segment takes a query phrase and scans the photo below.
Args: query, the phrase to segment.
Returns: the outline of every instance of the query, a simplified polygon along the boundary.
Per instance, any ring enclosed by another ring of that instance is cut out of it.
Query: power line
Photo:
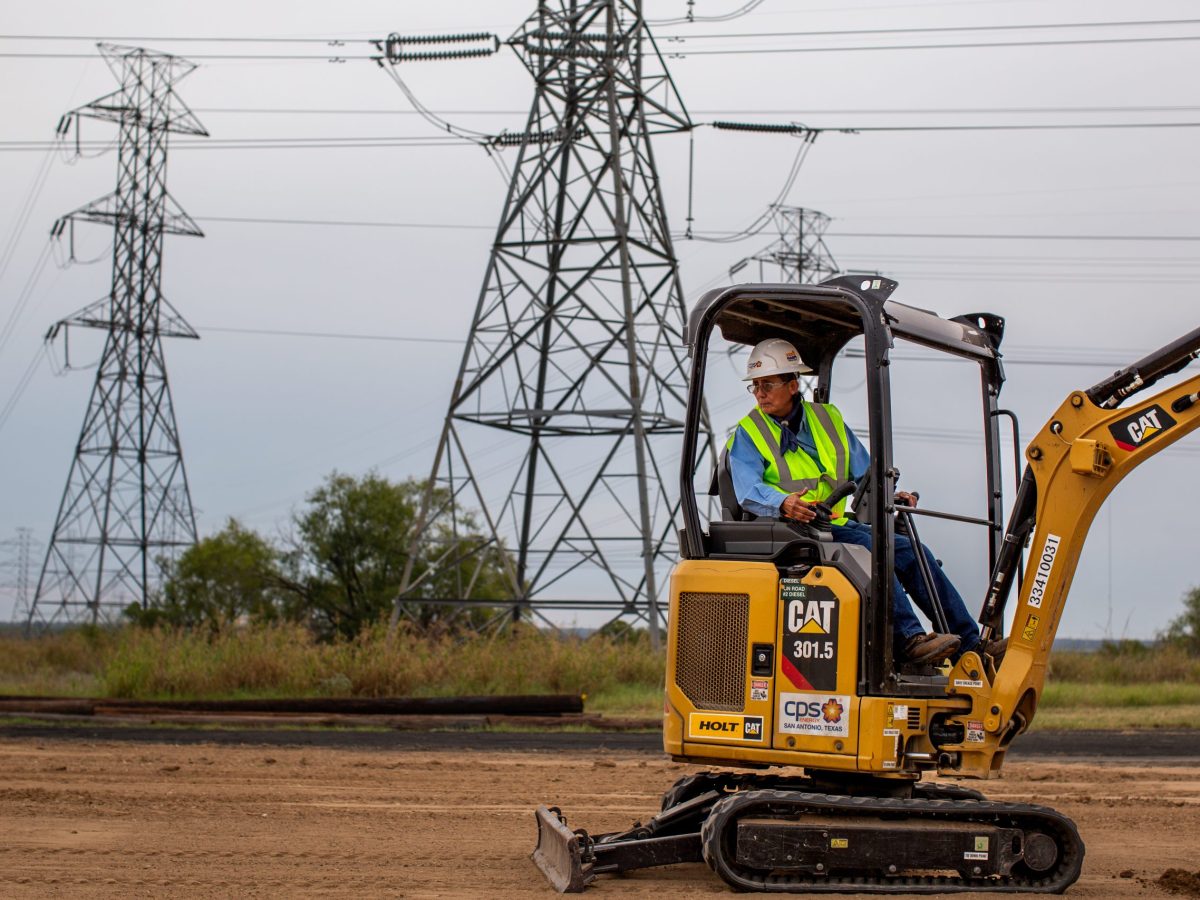
[[[828,53],[845,52],[968,49],[1109,45],[1186,42],[1200,41],[1200,35],[1148,37],[1071,39],[1039,41],[1008,41],[919,44],[870,45],[852,46],[830,46],[696,50],[671,50],[666,55],[672,59],[685,59],[691,56],[786,54],[795,53]]]
[[[1200,19],[1168,19],[1164,20],[1146,20],[1064,23],[1013,24],[966,26],[946,26],[826,30],[814,31],[774,32],[683,34],[655,34],[659,41],[793,37],[826,37],[856,35],[879,35],[1014,31],[1023,30],[1050,30],[1095,28],[1200,25]]]
[[[465,230],[481,230],[494,231],[496,226],[472,223],[389,222],[383,221],[280,218],[244,217],[198,216],[193,219],[198,222],[220,222],[244,224],[262,224],[300,226],[402,228]]]
[[[205,108],[197,107],[194,111],[198,114],[297,114],[360,115],[388,115],[421,116],[424,112],[413,109],[371,108],[339,108],[229,107],[215,107]],[[451,109],[447,110],[428,110],[443,115],[527,115],[528,110],[512,109]]]
[[[171,143],[171,150],[282,149],[343,149],[460,146],[461,140],[440,137],[414,136],[359,137],[241,138],[232,138],[203,141],[178,140]],[[60,142],[43,140],[27,141],[0,141],[0,152],[42,151],[62,146]],[[80,141],[73,145],[81,149],[109,148],[111,143],[96,141]]]
[[[254,138],[215,140],[207,142],[178,141],[172,144],[173,150],[227,150],[288,149],[371,149],[419,147],[474,146],[459,139],[412,136],[392,137],[298,138]],[[1200,127],[1199,122],[1146,123],[1031,124],[920,126],[853,126],[845,125],[805,129],[815,134],[826,131],[846,134],[876,132],[955,132],[978,131],[1132,129],[1189,128]],[[0,152],[44,152],[60,145],[50,141],[0,141]],[[95,149],[112,147],[110,143],[81,141],[77,146],[82,149]]]
[[[1058,106],[977,108],[963,107],[879,108],[790,108],[756,109],[736,108],[690,109],[694,115],[735,115],[743,116],[766,115],[905,115],[913,114],[936,115],[957,115],[1030,113],[1035,114],[1085,114],[1120,112],[1128,113],[1147,112],[1192,112],[1200,110],[1200,105],[1116,105],[1110,106]],[[199,107],[194,110],[197,114],[249,114],[260,115],[281,114],[310,115],[422,115],[421,111],[406,109],[363,108]],[[429,111],[442,115],[526,115],[528,111],[520,109],[446,109]]]
[[[40,345],[35,351],[33,356],[23,372],[8,399],[0,410],[0,431],[2,431],[30,383],[40,364],[46,356],[44,345]]]
[[[1116,257],[1111,255],[1033,256],[1023,254],[1010,256],[989,254],[985,255],[915,254],[898,253],[876,254],[859,253],[855,254],[840,253],[839,258],[872,261],[923,262],[935,262],[941,264],[958,264],[999,263],[1010,262],[1025,265],[1070,265],[1082,263],[1089,267],[1098,266],[1112,267],[1157,265],[1178,266],[1189,266],[1200,265],[1200,258],[1173,256],[1149,256],[1141,255]]]
[[[971,233],[857,232],[832,232],[826,232],[826,237],[857,238],[1019,240],[1036,240],[1162,242],[1200,242],[1200,235],[1104,235]],[[226,222],[244,224],[264,224],[298,226],[406,228],[472,230],[494,230],[494,226],[468,223],[390,222],[386,221],[282,218],[195,216],[197,222]],[[739,235],[742,231],[716,230],[704,230],[696,233],[708,235]]]
[[[29,275],[26,280],[3,326],[0,330],[0,352],[4,349],[14,332],[17,324],[35,290],[45,268],[53,254],[53,246],[52,241],[47,241],[40,252]]]
[[[188,53],[188,60],[227,61],[308,61],[343,62],[351,60],[360,61],[373,61],[379,58],[379,53],[361,55],[339,54],[316,55],[312,54],[270,54],[266,53],[252,54],[222,53]],[[42,52],[0,52],[0,58],[23,59],[95,59],[95,53],[77,52],[60,52],[56,53]]]
[[[361,149],[417,147],[474,146],[478,141],[466,145],[463,140],[438,137],[401,135],[391,136],[259,138],[232,138],[201,141],[180,140],[172,143],[173,150],[279,149]],[[992,131],[1136,130],[1200,127],[1200,121],[1178,122],[1049,123],[879,126],[837,125],[812,128],[794,125],[782,126],[791,132],[798,129],[814,134],[826,132],[853,134],[858,133],[918,133]],[[62,146],[59,142],[47,140],[0,141],[0,152],[42,152]],[[110,142],[78,141],[75,146],[80,149],[104,149],[112,146]],[[491,144],[492,136],[481,134],[481,142]]]
[[[974,283],[986,282],[992,284],[1003,283],[1083,285],[1112,285],[1123,284],[1149,286],[1154,285],[1192,285],[1196,283],[1196,277],[1163,277],[1154,275],[1117,277],[1092,274],[1073,275],[1065,273],[1052,274],[1001,272],[992,273],[978,272],[949,274],[941,271],[925,272],[906,270],[904,276],[906,280],[953,282],[963,284],[965,280]]]
[[[779,37],[830,37],[834,36],[982,32],[1132,27],[1158,27],[1200,24],[1200,18],[1176,19],[981,25],[819,30],[814,31],[726,33],[658,33],[654,36],[661,41]],[[355,37],[295,37],[228,35],[212,36],[117,36],[48,34],[0,34],[0,40],[23,41],[146,42],[150,43],[315,44],[337,47],[358,43],[372,44],[379,39],[375,36]],[[726,15],[717,17],[696,17],[696,21],[718,21],[734,17]]]
[[[1004,365],[1066,367],[1088,367],[1120,368],[1128,364],[1130,358],[1140,355],[1125,348],[1086,348],[1043,346],[1013,346],[1005,348]],[[305,331],[207,326],[196,326],[201,333],[223,333],[336,340],[367,340],[372,341],[462,345],[462,339],[446,337],[382,334],[349,333],[326,331]],[[897,361],[930,362],[958,362],[957,358],[938,355],[911,353],[900,353],[890,357]],[[851,349],[845,354],[850,358],[862,358],[861,350]],[[1096,352],[1119,354],[1109,358],[1095,357]]]
[[[708,16],[698,16],[693,13],[690,2],[688,15],[682,17],[651,20],[647,20],[646,24],[653,26],[683,24],[698,22],[715,22],[728,21],[747,15],[760,5],[764,0],[748,0],[742,6],[728,13]]]
[[[342,46],[352,43],[371,43],[374,38],[366,37],[359,38],[252,36],[117,36],[33,34],[17,35],[1,34],[0,40],[27,41],[68,41],[135,43],[213,43],[320,44],[332,46]]]
[[[926,441],[930,439],[958,444],[976,444],[983,441],[982,433],[961,429],[909,426],[893,426],[892,433],[893,438],[906,439],[920,439]],[[1176,444],[1161,451],[1165,455],[1195,455],[1200,453],[1200,446],[1192,444]],[[850,425],[858,435],[867,434],[869,430],[864,426]],[[1002,434],[1001,439],[1006,442],[1010,440],[1007,435]]]
[[[1200,40],[1200,35],[1181,35],[1116,38],[1094,38],[1033,41],[998,41],[950,43],[756,48],[736,48],[701,50],[670,50],[664,55],[673,59],[685,59],[692,56],[809,53],[831,53],[844,52],[1006,48],[1068,46],[1086,46],[1190,42]],[[378,61],[379,54],[344,54],[200,53],[189,53],[189,59],[209,61],[319,61],[329,63],[343,63],[349,61]],[[95,54],[82,52],[14,52],[0,51],[0,58],[19,59],[93,59]]]
[[[209,332],[307,338],[419,343],[426,344],[432,343],[462,345],[463,339],[442,338],[423,336],[304,331],[272,329],[197,326],[200,332]]]
[[[1104,359],[1093,357],[1069,359],[1070,353],[1076,348],[1056,348],[1052,347],[1033,348],[1009,347],[1002,356],[1005,366],[1013,364],[1058,367],[1094,367],[1120,369],[1128,365],[1132,359],[1139,358],[1142,354],[1134,356],[1126,351],[1118,351],[1123,355]],[[926,362],[961,362],[959,358],[943,354],[921,354],[900,352],[889,354],[889,358],[893,361]],[[863,358],[863,351],[852,349],[846,352],[847,358]],[[1090,352],[1085,350],[1076,352]]]
[[[24,232],[34,208],[48,177],[53,159],[52,150],[48,150],[34,178],[29,191],[22,204],[12,230],[0,254],[0,280],[5,275],[19,241]]]
[[[1097,241],[1114,242],[1200,242],[1200,235],[1125,235],[1105,234],[1101,235],[1013,233],[944,233],[868,232],[828,232],[826,236],[842,238],[887,238],[910,239],[1027,240]]]
[[[918,132],[1012,131],[1073,130],[1095,130],[1112,129],[1123,130],[1136,129],[1183,128],[1200,127],[1200,122],[1173,122],[1131,123],[1046,123],[947,125],[891,126],[824,126],[812,129],[816,131],[849,133]]]

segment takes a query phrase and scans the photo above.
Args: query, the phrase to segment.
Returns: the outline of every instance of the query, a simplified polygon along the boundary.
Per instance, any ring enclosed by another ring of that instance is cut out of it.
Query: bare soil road
[[[572,824],[597,832],[623,828],[656,812],[660,793],[689,768],[671,763],[656,753],[633,750],[403,750],[68,741],[0,737],[0,830],[0,896],[7,897],[542,897],[555,896],[528,858],[535,839],[534,806],[548,802],[561,806]],[[1060,761],[1044,758],[1009,761],[1002,778],[982,786],[991,799],[1043,802],[1074,818],[1088,849],[1082,878],[1067,896],[1087,898],[1170,897],[1158,880],[1168,868],[1185,870],[1172,883],[1187,889],[1200,865],[1200,760]],[[596,881],[591,897],[735,896],[705,865],[697,864]]]

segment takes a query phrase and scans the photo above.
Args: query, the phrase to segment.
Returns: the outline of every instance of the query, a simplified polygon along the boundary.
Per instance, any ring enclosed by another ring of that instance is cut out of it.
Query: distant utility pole
[[[16,541],[17,551],[15,580],[16,588],[13,621],[28,621],[28,615],[30,607],[30,576],[32,549],[32,529],[27,527],[18,527]]]
[[[757,281],[773,282],[814,284],[836,275],[840,270],[824,241],[824,234],[831,221],[829,217],[818,211],[796,207],[774,206],[771,212],[779,233],[779,238],[767,247],[730,268],[730,276],[734,276],[753,263],[758,262]]]
[[[525,131],[498,137],[496,144],[517,147],[517,158],[478,303],[457,374],[415,540],[434,542],[439,559],[425,572],[406,570],[393,621],[412,603],[479,598],[477,574],[486,560],[503,567],[513,613],[595,609],[645,622],[655,643],[661,629],[666,570],[677,554],[678,460],[686,397],[685,307],[650,136],[688,130],[692,125],[642,18],[641,0],[545,0],[508,41],[537,83]],[[705,416],[701,441],[711,453],[711,432]]]
[[[174,92],[174,84],[196,67],[182,58],[140,49],[99,44],[101,54],[121,84],[118,90],[69,113],[60,124],[60,134],[83,118],[106,120],[119,126],[117,190],[59,219],[51,234],[59,235],[79,221],[110,224],[114,233],[111,293],[52,327],[48,339],[73,325],[106,331],[103,353],[29,615],[29,622],[112,621],[131,603],[147,604],[158,576],[157,563],[196,541],[196,529],[163,354],[162,337],[199,337],[161,294],[163,235],[168,234],[203,235],[194,222],[178,207],[165,189],[168,134],[208,134]]]
[[[15,622],[27,621],[30,595],[30,570],[32,546],[32,529],[25,527],[16,527],[16,537],[0,541],[0,551],[4,551],[4,556],[0,563],[0,569],[11,574],[6,576],[0,586],[12,591],[13,608],[10,621]]]

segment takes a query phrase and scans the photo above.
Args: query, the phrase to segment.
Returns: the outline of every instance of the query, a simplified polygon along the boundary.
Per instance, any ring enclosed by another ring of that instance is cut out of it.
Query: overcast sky
[[[200,64],[176,89],[212,134],[207,149],[178,145],[170,151],[168,188],[207,236],[166,238],[164,294],[203,337],[166,342],[171,384],[201,535],[233,516],[272,537],[327,473],[378,471],[389,478],[426,477],[507,186],[492,161],[475,145],[334,147],[329,139],[438,136],[369,56],[368,39],[400,33],[492,32],[507,38],[534,6],[507,0],[429,4],[270,2],[73,2],[7,3],[0,61],[5,89],[0,144],[0,248],[13,244],[0,278],[0,410],[16,399],[0,426],[0,542],[32,527],[39,570],[94,377],[99,340],[72,330],[69,373],[61,343],[43,353],[47,326],[108,293],[112,230],[95,225],[76,228],[76,264],[63,268],[65,244],[40,268],[54,219],[114,189],[116,153],[21,150],[18,142],[49,140],[60,115],[112,91],[117,83],[94,49],[97,37],[177,53]],[[656,26],[671,72],[696,124],[726,119],[857,129],[820,135],[785,202],[832,216],[827,245],[843,268],[881,270],[902,284],[895,299],[947,315],[986,310],[1007,318],[1005,402],[1031,436],[1066,396],[1200,324],[1190,286],[1200,272],[1199,10],[1187,0],[954,0],[950,2],[767,0],[737,20]],[[1152,637],[1178,612],[1181,594],[1200,581],[1194,562],[1194,471],[1200,448],[1193,440],[1162,454],[1123,483],[1096,520],[1059,633],[1071,637]],[[945,363],[912,362],[912,375],[896,375],[897,463],[926,506],[969,511],[979,468],[961,372]],[[758,217],[779,192],[798,144],[788,136],[734,133],[696,129],[693,220],[697,232],[737,231]],[[511,50],[486,59],[404,65],[403,76],[421,102],[458,124],[485,132],[522,129],[533,82]],[[728,268],[774,240],[770,230],[735,245],[678,241],[684,290],[690,304],[708,287],[729,282]],[[656,144],[671,228],[682,232],[688,207],[688,137],[674,134]],[[962,537],[930,524],[923,532],[975,608],[987,568]],[[649,20],[681,18],[686,0],[649,0]],[[744,0],[696,0],[700,16],[737,10]],[[115,126],[86,120],[84,141],[116,140]],[[855,376],[845,374],[841,400],[855,423]],[[234,38],[312,38],[345,43],[242,43]],[[743,413],[739,401],[717,409],[723,428]],[[1103,128],[975,128],[1029,126],[1117,125]]]

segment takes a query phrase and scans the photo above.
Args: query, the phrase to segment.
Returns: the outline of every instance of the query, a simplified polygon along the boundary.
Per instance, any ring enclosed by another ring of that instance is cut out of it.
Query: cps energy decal
[[[849,731],[850,697],[841,695],[794,693],[782,693],[779,698],[779,705],[776,726],[780,733],[833,737],[848,737]]]
[[[1109,429],[1117,445],[1123,450],[1132,451],[1158,437],[1167,430],[1176,425],[1176,421],[1157,403],[1149,407],[1138,410],[1110,425]]]

